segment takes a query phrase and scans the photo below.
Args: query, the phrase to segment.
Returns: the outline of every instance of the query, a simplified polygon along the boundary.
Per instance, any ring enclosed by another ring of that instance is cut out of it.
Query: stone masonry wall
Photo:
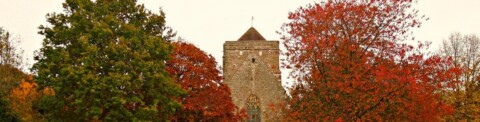
[[[261,121],[273,121],[279,117],[274,117],[280,113],[271,113],[269,106],[271,104],[276,104],[285,99],[285,91],[281,85],[281,75],[279,67],[279,41],[271,41],[259,40],[257,41],[228,41],[224,43],[223,71],[226,85],[227,83],[232,91],[232,97],[233,101],[238,107],[246,109],[246,100],[249,95],[252,94],[256,95],[260,100],[261,116]]]

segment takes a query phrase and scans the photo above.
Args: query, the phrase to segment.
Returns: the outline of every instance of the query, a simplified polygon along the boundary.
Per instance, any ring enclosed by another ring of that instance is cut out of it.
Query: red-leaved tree
[[[231,92],[228,86],[222,82],[223,78],[215,60],[213,56],[207,54],[195,46],[191,44],[183,42],[172,42],[174,50],[170,57],[171,58],[167,64],[167,69],[171,75],[182,88],[188,92],[188,95],[178,99],[183,105],[181,109],[170,119],[173,121],[240,121],[245,115],[238,111],[238,107],[234,105],[230,96]]]
[[[444,67],[451,64],[450,60],[433,55],[428,55],[424,52],[429,43],[419,43],[415,46],[407,44],[407,40],[413,40],[410,29],[421,25],[421,21],[426,18],[417,16],[418,11],[411,8],[412,0],[329,0],[322,3],[309,5],[289,14],[290,22],[282,26],[284,45],[286,49],[286,61],[283,66],[292,70],[290,75],[296,82],[290,91],[291,96],[285,109],[287,121],[318,121],[318,117],[324,120],[365,121],[432,121],[439,120],[439,117],[452,112],[452,108],[439,99],[439,93],[451,86],[452,73],[458,73],[458,69]]]

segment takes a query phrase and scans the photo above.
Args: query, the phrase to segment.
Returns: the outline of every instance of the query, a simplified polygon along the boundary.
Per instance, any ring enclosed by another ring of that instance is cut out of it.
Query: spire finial
[[[251,27],[253,27],[253,25],[254,17],[252,15],[251,22]]]

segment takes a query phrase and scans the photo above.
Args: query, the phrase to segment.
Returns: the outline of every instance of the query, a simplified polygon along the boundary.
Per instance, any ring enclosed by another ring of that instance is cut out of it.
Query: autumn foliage
[[[168,71],[178,84],[180,84],[182,88],[188,92],[188,95],[178,99],[183,105],[181,109],[172,117],[171,121],[237,121],[242,119],[243,114],[238,113],[237,107],[234,105],[230,96],[230,89],[222,82],[223,78],[216,62],[213,56],[207,54],[203,51],[191,44],[183,42],[172,42],[174,50],[170,57],[171,58],[166,66]]]
[[[324,3],[319,3],[300,8],[288,16],[291,21],[282,27],[284,44],[287,50],[285,53],[287,57],[284,66],[292,70],[290,75],[296,82],[290,91],[291,97],[285,109],[288,121],[315,121],[322,120],[367,121],[438,121],[440,117],[453,111],[451,107],[439,99],[440,92],[452,86],[452,74],[460,72],[455,68],[443,68],[451,65],[451,60],[434,55],[426,55],[423,50],[427,48],[429,43],[418,43],[418,45],[412,45],[405,40],[415,40],[410,35],[410,29],[421,25],[421,21],[426,18],[417,16],[417,11],[411,8],[412,0],[373,0],[365,1],[343,0],[330,0]]]
[[[12,102],[9,97],[10,92],[13,88],[18,86],[20,79],[25,78],[25,73],[21,70],[25,67],[25,62],[22,57],[23,51],[18,45],[20,41],[15,38],[6,30],[0,27],[0,121],[20,121],[21,117],[15,114],[11,108],[10,104],[16,104]]]
[[[39,94],[36,90],[37,84],[33,82],[32,76],[27,76],[26,78],[21,80],[19,86],[11,90],[10,98],[12,103],[11,105],[12,109],[15,113],[19,114],[22,120],[25,121],[33,121],[33,116],[37,114],[36,113],[32,108],[33,102],[34,102],[39,99]]]
[[[16,87],[12,89],[9,95],[10,101],[12,103],[10,106],[13,111],[20,117],[21,121],[40,121],[41,118],[38,113],[34,106],[41,96],[49,96],[54,95],[53,91],[51,88],[47,88],[40,91],[37,91],[37,85],[33,79],[33,75],[27,75],[25,78],[21,79],[20,84]]]
[[[467,35],[460,34],[459,32],[450,34],[447,40],[443,40],[443,44],[438,53],[443,56],[452,58],[453,66],[457,67],[461,67],[462,73],[460,74],[456,74],[454,77],[458,82],[455,83],[456,88],[450,89],[444,93],[443,97],[447,103],[451,104],[455,109],[454,113],[452,115],[446,116],[442,119],[445,121],[480,121],[480,54],[480,38],[476,35],[471,34]]]

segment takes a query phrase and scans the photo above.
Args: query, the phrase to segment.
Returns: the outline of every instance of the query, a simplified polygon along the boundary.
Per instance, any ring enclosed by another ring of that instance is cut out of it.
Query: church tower
[[[251,27],[236,41],[226,41],[224,44],[223,69],[224,77],[224,81],[231,89],[233,103],[241,109],[245,109],[249,117],[248,122],[255,122],[274,121],[280,119],[281,113],[272,111],[271,105],[276,105],[285,99],[285,91],[281,84],[281,73],[279,69],[279,41],[273,40],[267,41],[255,28]]]

